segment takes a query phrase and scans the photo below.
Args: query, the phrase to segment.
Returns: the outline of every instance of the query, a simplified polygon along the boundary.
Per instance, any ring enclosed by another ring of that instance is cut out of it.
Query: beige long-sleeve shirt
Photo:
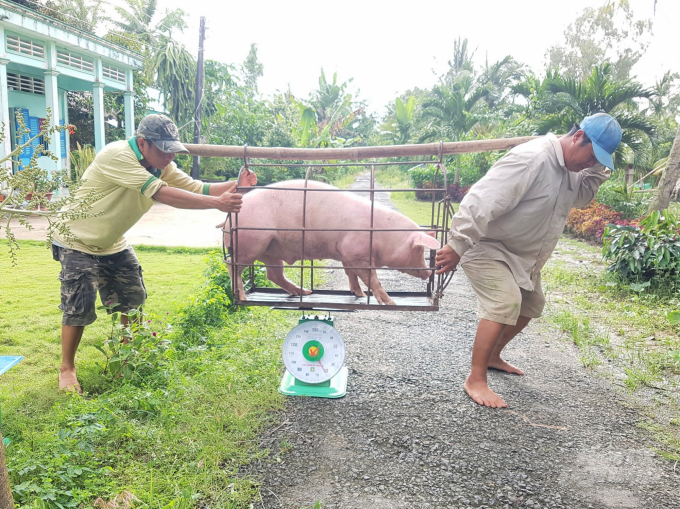
[[[452,219],[448,244],[462,257],[461,263],[482,258],[504,261],[509,266],[518,285],[529,291],[533,291],[535,282],[561,236],[570,210],[587,206],[596,195],[600,185],[610,177],[610,171],[601,165],[577,173],[569,172],[564,164],[563,150],[556,136],[549,134],[514,148],[498,161],[470,190],[461,203],[459,210]]]

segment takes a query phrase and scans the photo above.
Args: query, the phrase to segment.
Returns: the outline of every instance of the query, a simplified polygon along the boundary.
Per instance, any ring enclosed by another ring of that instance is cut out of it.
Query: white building
[[[98,152],[105,144],[104,91],[124,92],[125,131],[128,137],[134,134],[133,70],[142,67],[142,57],[131,51],[84,31],[14,3],[0,0],[0,121],[11,128],[0,145],[0,158],[9,153],[14,145],[16,124],[16,112],[20,108],[32,133],[39,131],[40,121],[45,118],[47,107],[51,110],[53,120],[68,125],[67,91],[92,91],[94,106],[94,130],[95,148]],[[51,139],[45,141],[58,160],[55,162],[45,157],[39,157],[39,165],[47,170],[68,168],[69,152],[68,132],[60,136],[57,132]],[[20,158],[30,158],[33,149],[25,149]]]

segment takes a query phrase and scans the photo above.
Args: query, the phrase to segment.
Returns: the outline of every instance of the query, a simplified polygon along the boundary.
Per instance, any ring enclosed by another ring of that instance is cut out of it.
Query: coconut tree
[[[484,117],[485,108],[484,100],[490,93],[490,88],[486,86],[479,86],[471,73],[464,71],[451,80],[450,84],[445,80],[433,88],[430,99],[426,100],[422,106],[422,116],[430,122],[426,125],[420,141],[457,141],[470,132],[474,125]],[[454,184],[458,184],[460,178],[458,165],[455,167]]]
[[[506,57],[490,65],[486,63],[478,79],[479,86],[486,86],[489,90],[489,94],[484,98],[492,110],[509,101],[511,95],[514,94],[513,87],[522,82],[526,75],[526,69],[524,65],[517,62],[512,56],[508,55]]]
[[[654,124],[640,112],[635,101],[639,99],[650,99],[654,93],[633,80],[615,78],[611,64],[594,67],[590,75],[582,80],[565,76],[555,71],[549,71],[542,85],[545,93],[543,100],[536,104],[543,114],[538,122],[536,130],[538,134],[544,134],[551,131],[564,132],[587,116],[600,112],[608,113],[615,117],[621,126],[623,133],[622,142],[615,155],[615,162],[621,164],[625,147],[631,148],[635,154],[640,151],[646,138],[651,140],[655,132]]]

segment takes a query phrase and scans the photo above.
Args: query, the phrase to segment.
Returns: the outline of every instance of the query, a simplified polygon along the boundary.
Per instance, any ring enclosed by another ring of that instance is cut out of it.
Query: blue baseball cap
[[[581,128],[592,142],[593,150],[594,154],[599,162],[605,166],[613,170],[614,166],[612,155],[616,150],[622,139],[622,131],[620,126],[616,119],[605,113],[597,113],[587,117],[579,124]]]

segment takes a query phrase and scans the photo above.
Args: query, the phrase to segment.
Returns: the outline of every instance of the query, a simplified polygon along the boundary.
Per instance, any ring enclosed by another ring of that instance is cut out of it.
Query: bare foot
[[[502,371],[513,374],[520,375],[524,375],[524,372],[520,369],[512,365],[500,358],[492,359],[489,361],[488,368],[491,369]]]
[[[483,406],[494,408],[508,408],[506,402],[497,394],[488,387],[487,383],[482,381],[478,382],[470,382],[468,377],[464,384],[464,389],[469,396],[477,403]]]
[[[83,391],[77,379],[75,369],[70,370],[64,370],[60,372],[59,377],[59,389],[68,392],[75,392],[82,395]]]

